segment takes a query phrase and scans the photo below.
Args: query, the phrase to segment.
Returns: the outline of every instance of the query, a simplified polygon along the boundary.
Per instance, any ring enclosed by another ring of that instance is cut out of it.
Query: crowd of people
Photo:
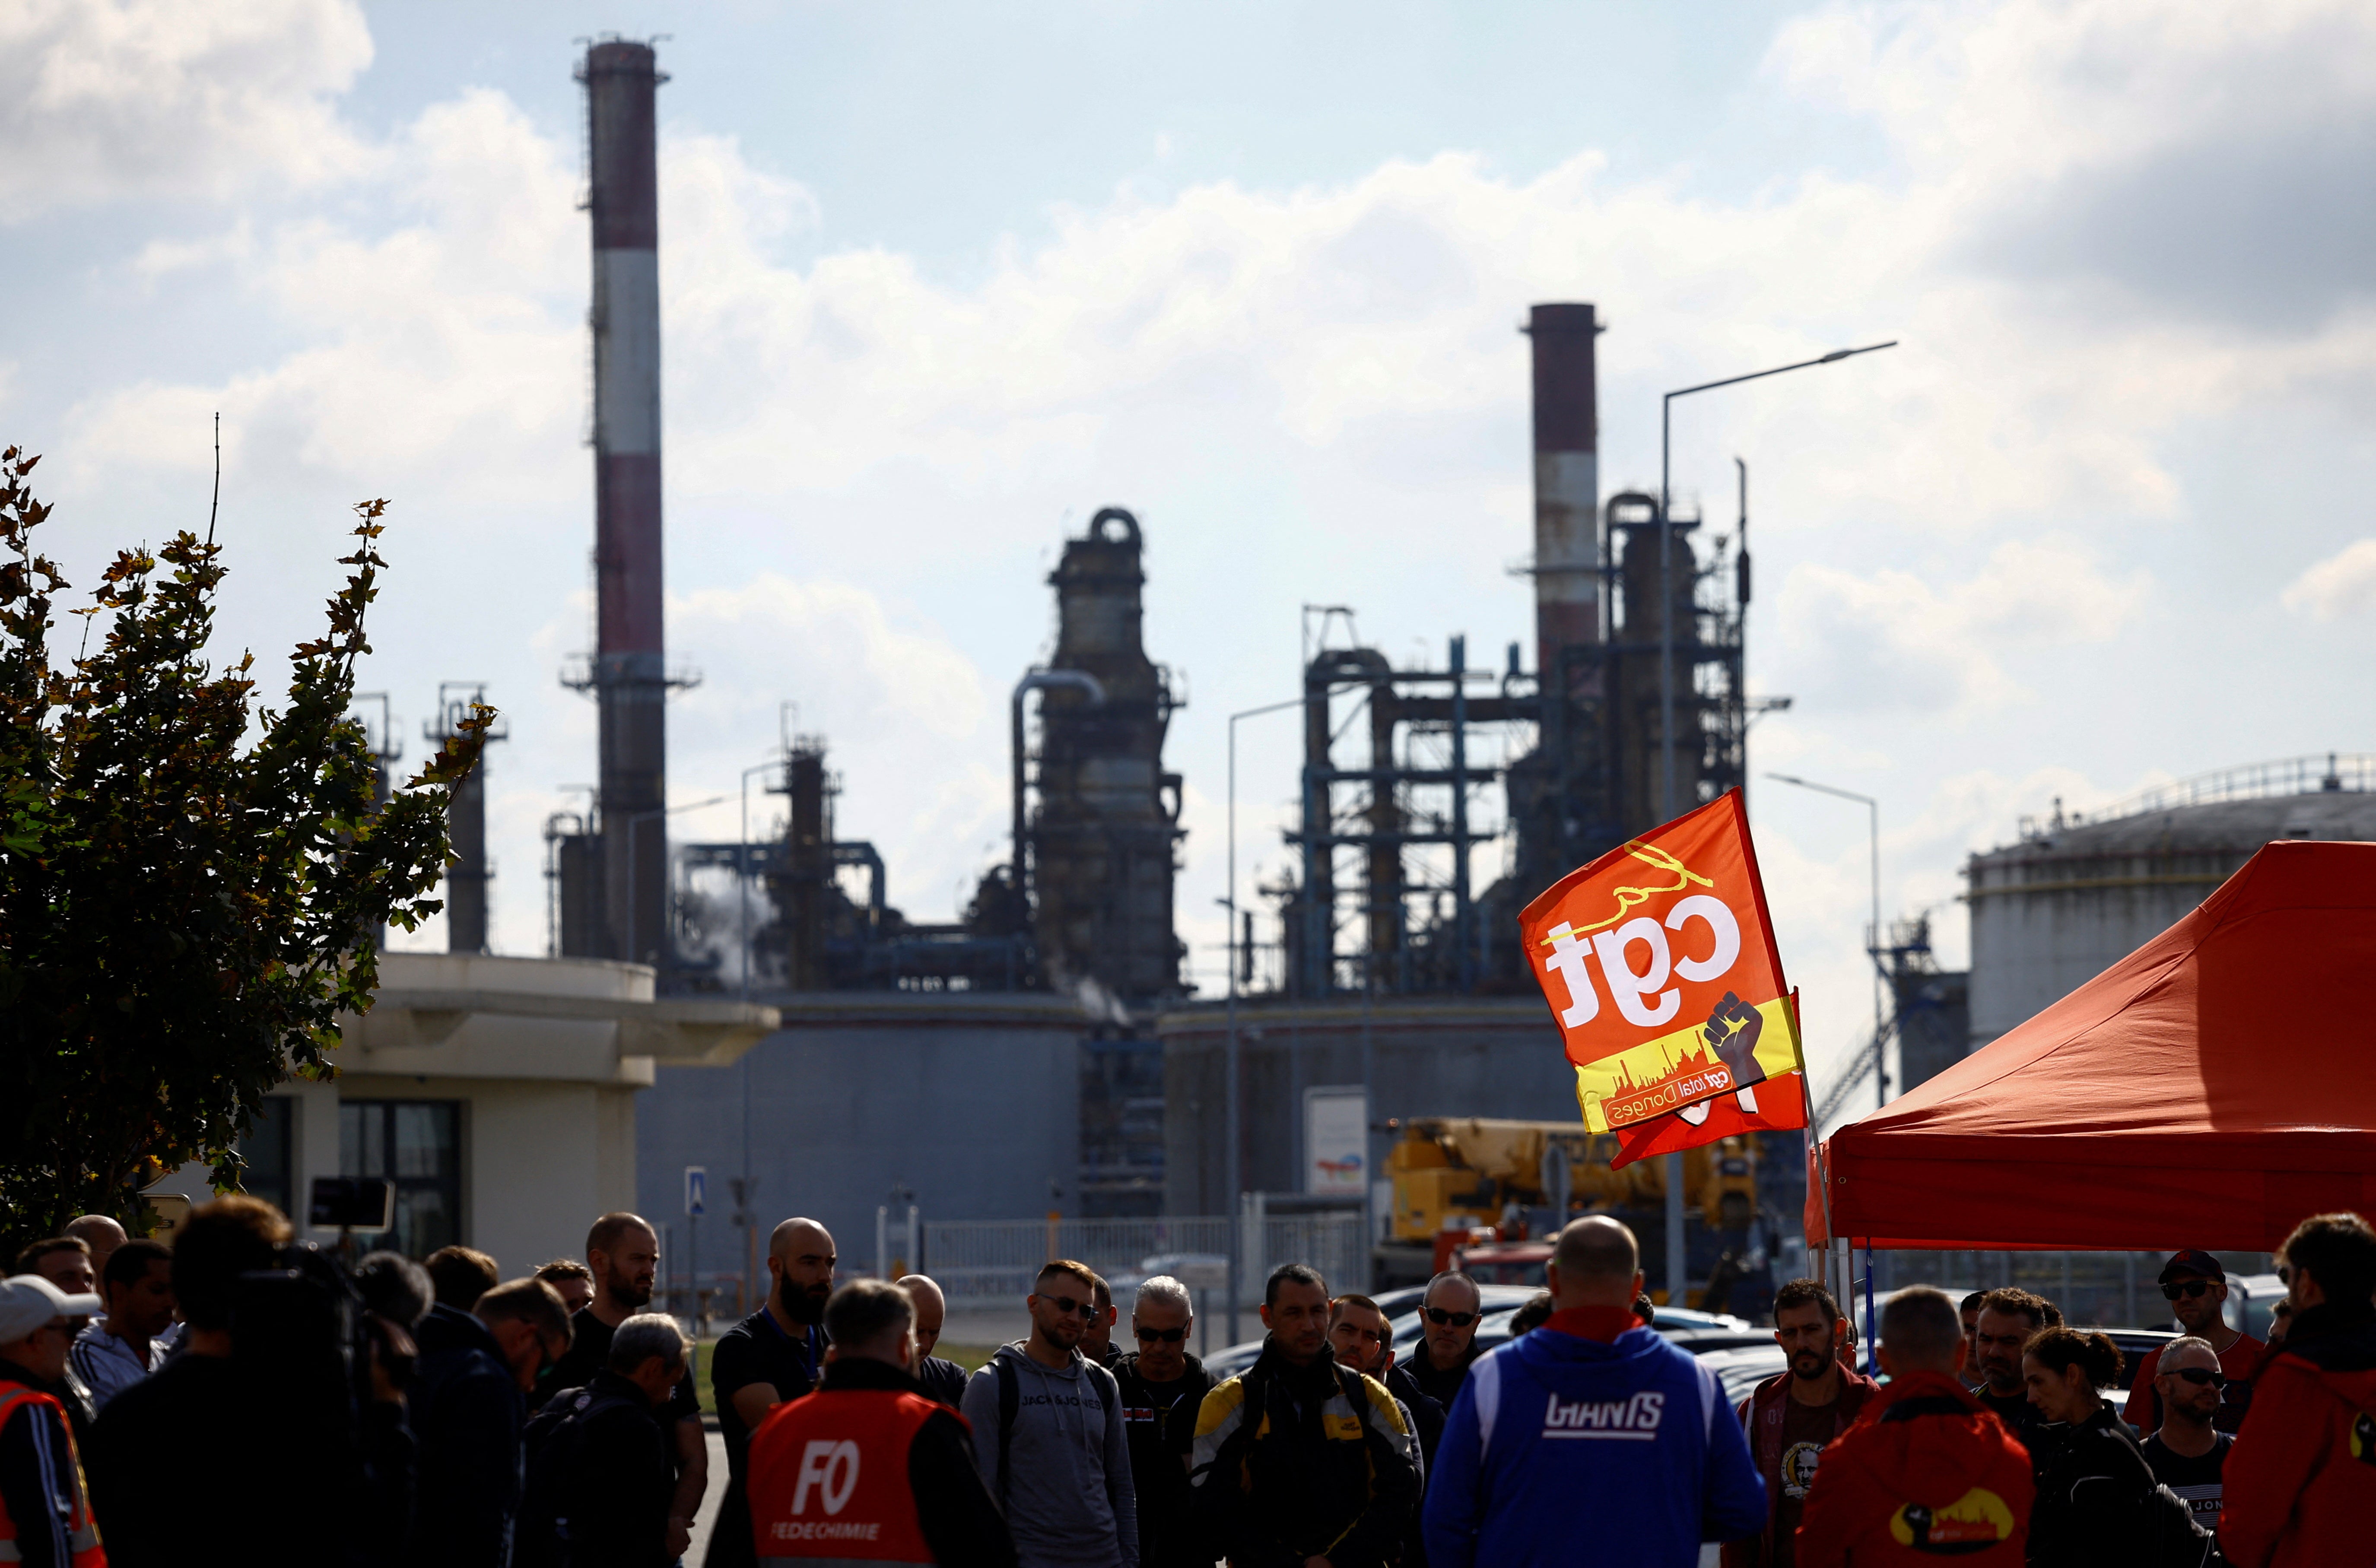
[[[1031,1329],[972,1372],[935,1355],[947,1302],[928,1277],[839,1283],[833,1237],[811,1219],[786,1219],[770,1236],[765,1301],[715,1344],[709,1379],[726,1465],[706,1568],[804,1562],[1043,1568],[1472,1568],[1601,1562],[1682,1567],[1717,1541],[1729,1568],[1923,1562],[2319,1566],[2362,1560],[2376,1509],[2376,1233],[2356,1214],[2305,1219],[2282,1249],[2287,1308],[2268,1345],[2227,1324],[2225,1269],[2209,1252],[2179,1252],[2159,1278],[2180,1333],[2141,1359],[2120,1411],[2102,1394],[2124,1379],[2120,1348],[2026,1290],[1898,1290],[1880,1313],[1872,1377],[1858,1372],[1850,1319],[1823,1283],[1793,1280],[1774,1296],[1774,1335],[1788,1366],[1734,1406],[1708,1364],[1655,1329],[1634,1234],[1605,1216],[1569,1224],[1506,1345],[1480,1353],[1481,1291],[1457,1272],[1431,1281],[1408,1360],[1377,1301],[1288,1263],[1265,1282],[1260,1353],[1241,1374],[1217,1379],[1189,1349],[1195,1318],[1188,1289],[1164,1276],[1137,1285],[1126,1328],[1108,1281],[1078,1261],[1048,1262],[1026,1301]],[[683,1560],[713,1480],[689,1340],[674,1317],[652,1311],[659,1238],[632,1213],[598,1218],[583,1252],[508,1281],[483,1252],[448,1246],[420,1264],[388,1252],[327,1269],[269,1204],[231,1195],[196,1209],[166,1248],[93,1216],[26,1250],[0,1290],[0,1561],[41,1568],[315,1562],[500,1568],[662,1568]]]

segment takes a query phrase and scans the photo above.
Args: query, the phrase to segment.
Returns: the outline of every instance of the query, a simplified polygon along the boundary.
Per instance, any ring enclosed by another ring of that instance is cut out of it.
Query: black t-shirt
[[[2200,1456],[2183,1456],[2168,1448],[2158,1432],[2144,1441],[2140,1446],[2156,1479],[2186,1502],[2197,1524],[2216,1533],[2223,1510],[2223,1466],[2234,1441],[2228,1432],[2215,1432],[2214,1446]]]
[[[572,1319],[574,1336],[570,1349],[555,1363],[540,1392],[540,1400],[562,1389],[588,1386],[597,1373],[606,1369],[616,1329],[595,1316],[589,1307],[577,1312]],[[699,1419],[700,1411],[689,1358],[686,1372],[663,1413],[670,1423]]]
[[[1995,1414],[2014,1437],[2035,1455],[2037,1445],[2037,1429],[2044,1424],[2036,1406],[2023,1394],[2003,1397],[1996,1396],[1984,1383],[1974,1394],[1982,1406]]]
[[[751,1428],[734,1408],[733,1394],[755,1383],[773,1385],[781,1403],[807,1395],[814,1386],[827,1341],[820,1326],[802,1325],[797,1336],[787,1332],[764,1307],[742,1321],[719,1340],[711,1353],[711,1374],[719,1426],[727,1451],[731,1480],[739,1483],[743,1479]]]

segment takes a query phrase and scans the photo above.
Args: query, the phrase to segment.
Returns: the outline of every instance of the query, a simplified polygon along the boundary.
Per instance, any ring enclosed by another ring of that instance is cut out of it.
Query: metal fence
[[[1030,1291],[1039,1268],[1054,1257],[1079,1260],[1112,1281],[1135,1282],[1152,1260],[1186,1254],[1219,1259],[1230,1253],[1231,1221],[1223,1216],[1146,1218],[925,1222],[921,1265],[954,1301],[1018,1299]],[[1262,1280],[1270,1267],[1290,1261],[1310,1264],[1332,1282],[1350,1289],[1366,1277],[1362,1218],[1356,1212],[1261,1217],[1243,1218],[1243,1301],[1259,1300]]]
[[[2055,1302],[2071,1324],[2083,1326],[2167,1326],[2171,1315],[2158,1288],[2157,1273],[2169,1257],[2168,1253],[1899,1251],[1875,1253],[1875,1288],[1884,1290],[1918,1284],[1934,1285],[1954,1293],[2016,1285]],[[2267,1254],[2228,1252],[2218,1254],[2231,1276],[2265,1273],[2275,1265]],[[1854,1265],[1860,1272],[1864,1256],[1859,1252]]]

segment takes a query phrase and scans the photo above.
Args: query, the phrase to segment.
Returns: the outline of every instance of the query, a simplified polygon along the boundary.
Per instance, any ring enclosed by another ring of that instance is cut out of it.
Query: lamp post
[[[1228,719],[1227,892],[1223,901],[1227,913],[1227,982],[1225,1072],[1226,1125],[1226,1207],[1230,1227],[1228,1307],[1230,1343],[1238,1343],[1241,1289],[1242,1223],[1238,1213],[1242,1179],[1241,1146],[1241,1064],[1237,1011],[1239,971],[1237,950],[1239,921],[1235,892],[1237,725],[1241,719],[1303,707],[1301,697],[1231,713]]]
[[[635,895],[637,835],[643,823],[684,812],[718,804],[734,797],[730,794],[721,794],[674,806],[666,806],[633,814],[626,818],[628,860],[625,887],[627,908],[630,912],[630,930],[632,935],[632,912],[636,907]],[[664,947],[669,938],[665,909],[660,939]]]
[[[1871,921],[1868,950],[1875,964],[1873,1066],[1876,1079],[1877,1105],[1888,1103],[1887,1082],[1883,1066],[1884,997],[1881,968],[1880,893],[1878,838],[1878,803],[1874,797],[1776,772],[1768,772],[1766,777],[1775,780],[1861,803],[1868,808],[1871,873]]]
[[[741,802],[741,836],[737,864],[738,896],[740,907],[741,999],[748,1003],[751,990],[750,975],[752,961],[749,942],[749,904],[748,890],[749,853],[751,846],[748,804],[748,781],[754,775],[771,771],[783,765],[779,760],[771,760],[742,769],[740,783]],[[745,1136],[746,1155],[748,1143],[747,1125],[748,1096],[745,1099],[746,1127]]]
[[[1674,752],[1673,597],[1671,581],[1670,471],[1671,404],[1679,398],[1844,360],[1896,346],[1895,339],[1859,348],[1835,350],[1817,358],[1693,386],[1663,394],[1661,415],[1661,469],[1658,515],[1660,613],[1661,784],[1663,820],[1670,820],[1679,814]]]

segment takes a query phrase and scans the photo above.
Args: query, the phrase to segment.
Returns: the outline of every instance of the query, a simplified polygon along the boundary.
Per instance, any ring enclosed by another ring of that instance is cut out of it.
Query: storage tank
[[[2234,769],[2157,790],[2088,818],[2057,809],[2047,818],[2024,820],[2019,842],[1969,858],[1966,869],[1971,935],[1970,1047],[1978,1049],[2051,1004],[2178,921],[2268,841],[2306,839],[2376,842],[2376,757],[2326,754]]]

